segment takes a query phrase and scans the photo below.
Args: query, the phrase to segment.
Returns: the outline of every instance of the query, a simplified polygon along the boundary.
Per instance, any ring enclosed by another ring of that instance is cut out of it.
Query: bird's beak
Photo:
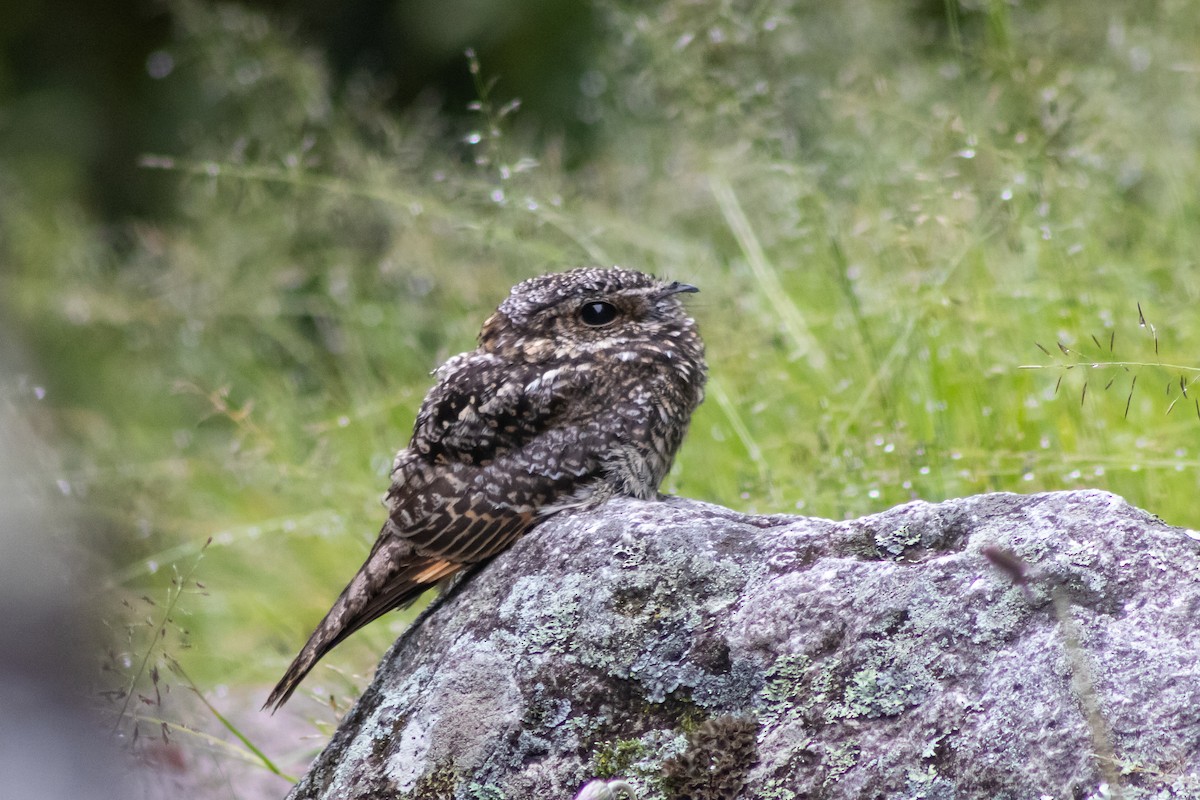
[[[682,283],[676,281],[663,288],[663,289],[658,295],[659,299],[672,295],[680,293],[696,293],[700,290],[693,285]]]

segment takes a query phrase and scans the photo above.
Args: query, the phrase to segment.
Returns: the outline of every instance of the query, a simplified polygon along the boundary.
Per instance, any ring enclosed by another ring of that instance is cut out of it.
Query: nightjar
[[[621,268],[583,268],[534,278],[517,285],[481,329],[476,350],[454,356],[436,371],[436,382],[420,407],[409,446],[396,455],[386,504],[388,517],[367,559],[275,687],[263,707],[280,707],[321,657],[355,631],[390,610],[408,605],[429,587],[502,551],[540,522],[564,510],[594,507],[617,495],[653,499],[683,439],[692,413],[703,398],[706,373],[703,344],[678,295],[697,291],[696,287]]]

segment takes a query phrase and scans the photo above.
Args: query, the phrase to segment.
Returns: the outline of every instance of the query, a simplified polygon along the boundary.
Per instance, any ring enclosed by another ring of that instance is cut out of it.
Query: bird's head
[[[616,268],[583,268],[538,277],[519,283],[482,327],[479,339],[481,349],[516,356],[527,362],[543,363],[586,357],[628,362],[680,358],[700,361],[703,351],[694,320],[689,317],[680,300],[681,294],[698,292],[694,285],[662,280],[638,271]]]

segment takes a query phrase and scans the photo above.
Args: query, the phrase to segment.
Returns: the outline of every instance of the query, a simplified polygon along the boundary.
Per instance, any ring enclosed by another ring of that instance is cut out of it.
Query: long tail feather
[[[387,612],[410,604],[429,587],[460,569],[460,564],[437,558],[411,559],[411,551],[401,554],[395,553],[390,545],[407,549],[409,544],[380,539],[366,562],[343,591],[270,694],[263,707],[276,711],[290,698],[299,684],[323,656],[353,633]]]

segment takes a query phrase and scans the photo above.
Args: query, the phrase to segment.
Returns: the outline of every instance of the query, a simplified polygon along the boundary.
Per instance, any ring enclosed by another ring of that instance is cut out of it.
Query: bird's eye
[[[610,303],[598,301],[587,303],[579,309],[579,316],[582,322],[591,327],[601,327],[611,324],[616,318],[618,314],[616,307]]]

